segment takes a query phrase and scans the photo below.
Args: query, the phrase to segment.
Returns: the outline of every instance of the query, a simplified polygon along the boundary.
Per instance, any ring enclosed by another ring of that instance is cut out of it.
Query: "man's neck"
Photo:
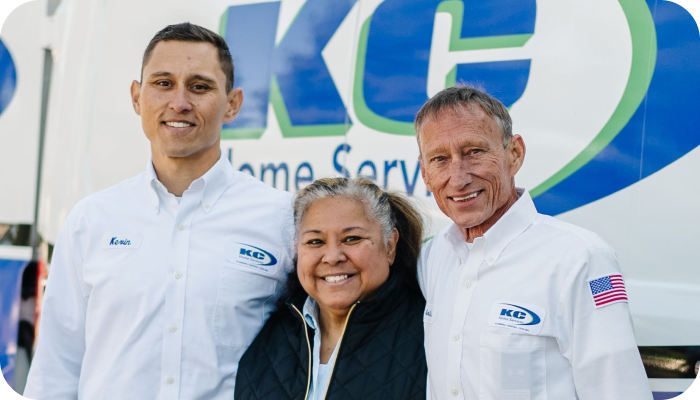
[[[498,208],[493,215],[481,224],[470,228],[461,229],[465,238],[466,242],[471,243],[477,238],[482,236],[502,217],[519,198],[517,191],[514,189],[511,195],[502,207]]]
[[[182,196],[183,192],[188,189],[192,182],[206,173],[218,160],[220,156],[220,152],[217,147],[214,151],[208,151],[186,157],[170,157],[161,153],[152,152],[153,166],[159,181],[166,187],[169,192],[178,197]]]

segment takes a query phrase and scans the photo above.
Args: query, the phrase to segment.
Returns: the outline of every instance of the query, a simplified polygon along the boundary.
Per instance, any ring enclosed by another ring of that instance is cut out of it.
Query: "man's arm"
[[[57,240],[53,256],[43,304],[36,352],[31,365],[24,396],[36,400],[50,399],[55,400],[74,400],[78,398],[78,385],[85,348],[85,320],[87,300],[87,291],[82,279],[82,262],[79,246],[75,243],[77,235],[69,217]]]
[[[560,293],[557,317],[557,323],[560,333],[560,348],[563,354],[572,364],[577,395],[580,400],[652,400],[652,395],[637,346],[634,334],[633,325],[627,301],[619,294],[624,292],[607,290],[608,280],[604,279],[613,275],[612,282],[618,287],[619,283],[617,276],[621,276],[614,251],[610,248],[595,248],[588,251],[572,271]],[[598,297],[594,298],[595,292],[600,292]]]

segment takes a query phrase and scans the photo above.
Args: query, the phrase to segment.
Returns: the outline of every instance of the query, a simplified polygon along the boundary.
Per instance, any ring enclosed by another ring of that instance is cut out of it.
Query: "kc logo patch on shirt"
[[[278,266],[278,258],[269,251],[262,248],[262,247],[242,242],[232,241],[227,251],[227,260],[237,264],[270,274],[276,273]]]
[[[101,249],[115,249],[119,248],[124,249],[135,249],[140,247],[142,242],[142,236],[138,234],[120,234],[113,233],[109,234],[105,234],[101,239]]]
[[[539,306],[524,304],[519,302],[499,301],[493,304],[488,317],[487,323],[491,326],[506,328],[533,335],[537,335],[541,332],[546,314],[546,310]]]

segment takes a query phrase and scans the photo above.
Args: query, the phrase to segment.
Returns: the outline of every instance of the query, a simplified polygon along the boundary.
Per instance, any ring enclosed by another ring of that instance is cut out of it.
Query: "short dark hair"
[[[221,36],[210,30],[205,28],[188,22],[177,24],[167,26],[156,34],[149,43],[143,55],[141,74],[141,79],[143,79],[143,71],[151,56],[154,49],[159,42],[164,41],[203,42],[211,44],[217,48],[221,68],[226,77],[226,93],[230,92],[234,84],[234,67],[232,57],[226,42]]]
[[[497,99],[483,91],[474,87],[463,85],[457,85],[443,90],[428,100],[421,108],[416,116],[414,124],[417,139],[420,147],[420,130],[423,123],[426,119],[438,117],[445,112],[458,113],[463,112],[465,108],[470,109],[473,105],[477,105],[489,116],[493,119],[501,130],[504,148],[507,147],[509,141],[512,136],[512,120],[506,107]]]

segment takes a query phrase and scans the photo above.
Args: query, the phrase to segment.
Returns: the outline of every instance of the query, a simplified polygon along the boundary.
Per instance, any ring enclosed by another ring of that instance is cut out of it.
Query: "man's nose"
[[[185,87],[179,87],[172,92],[172,96],[170,100],[169,107],[175,111],[179,113],[187,112],[192,109],[192,104],[190,98],[189,93]]]
[[[461,189],[467,185],[472,182],[472,176],[469,161],[459,157],[455,157],[450,164],[449,174],[450,172],[449,182],[450,186],[457,189]]]
[[[323,255],[323,262],[333,266],[340,264],[347,261],[347,257],[341,245],[337,244],[330,244],[326,246],[325,251]]]

